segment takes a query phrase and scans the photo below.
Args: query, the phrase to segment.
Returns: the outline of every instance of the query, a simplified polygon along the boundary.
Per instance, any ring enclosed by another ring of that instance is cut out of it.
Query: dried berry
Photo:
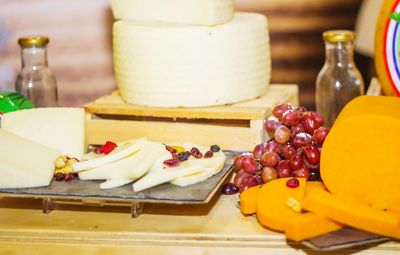
[[[57,172],[55,175],[55,180],[58,181],[63,181],[65,178],[65,174],[64,174],[61,172]]]
[[[210,148],[211,151],[214,152],[219,152],[220,151],[220,147],[217,145],[211,145]]]
[[[94,148],[93,152],[97,154],[101,154],[102,152],[102,147],[97,147],[95,148]]]
[[[66,181],[70,181],[74,179],[74,174],[72,173],[68,173],[67,175],[66,173],[64,180]]]
[[[190,152],[186,151],[182,152],[181,152],[177,154],[177,158],[181,161],[185,161],[189,159],[190,155]]]
[[[117,146],[117,144],[113,142],[109,141],[107,141],[102,147],[102,153],[107,155],[108,154],[114,150]]]
[[[300,184],[298,179],[296,178],[292,178],[290,179],[286,182],[286,186],[290,188],[297,188],[299,185]]]
[[[165,165],[169,167],[175,167],[179,166],[181,162],[180,160],[176,158],[174,158],[166,160],[162,163]]]
[[[203,155],[198,148],[194,147],[190,150],[190,153],[193,157],[198,158],[202,158],[203,156]]]
[[[213,152],[212,151],[208,151],[204,154],[204,158],[211,158],[213,156]]]

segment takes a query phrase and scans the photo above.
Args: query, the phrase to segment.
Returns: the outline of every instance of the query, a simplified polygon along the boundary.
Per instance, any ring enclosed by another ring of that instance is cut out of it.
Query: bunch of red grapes
[[[329,127],[323,127],[324,119],[321,115],[316,112],[310,111],[303,107],[299,107],[295,108],[288,104],[277,105],[273,110],[273,116],[264,122],[264,129],[271,138],[268,142],[256,145],[252,153],[240,155],[235,158],[234,165],[238,171],[235,177],[234,184],[241,192],[250,187],[268,182],[277,178],[292,177],[306,178],[311,181],[316,181],[320,180],[319,165],[321,148],[326,137],[329,131]]]

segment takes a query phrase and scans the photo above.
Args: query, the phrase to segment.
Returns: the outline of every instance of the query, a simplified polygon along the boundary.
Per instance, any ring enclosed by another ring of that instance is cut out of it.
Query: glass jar
[[[21,47],[22,68],[17,77],[16,82],[16,91],[29,98],[37,107],[53,107],[58,106],[58,96],[56,80],[54,76],[51,73],[48,67],[47,56],[47,45],[50,40],[46,37],[26,37],[18,39],[18,42]]]
[[[354,62],[354,42],[356,36],[354,32],[346,30],[332,30],[323,33],[323,38],[325,42],[326,58],[325,63],[318,75],[316,82],[316,110],[325,117],[325,126],[331,126],[342,109],[349,101],[356,97],[364,94],[364,83],[361,75]]]

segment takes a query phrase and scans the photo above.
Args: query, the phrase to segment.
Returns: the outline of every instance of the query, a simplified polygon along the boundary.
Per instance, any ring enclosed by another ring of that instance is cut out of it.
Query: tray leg
[[[44,199],[43,197],[42,204],[42,211],[44,214],[48,214],[54,210],[55,208],[55,202],[52,198],[46,197]]]
[[[138,218],[142,212],[144,205],[144,203],[136,201],[134,201],[132,202],[131,211],[131,217],[134,218]]]

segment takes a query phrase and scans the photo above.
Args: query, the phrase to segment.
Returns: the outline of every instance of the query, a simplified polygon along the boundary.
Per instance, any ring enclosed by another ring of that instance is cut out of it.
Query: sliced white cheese
[[[107,180],[107,181],[100,184],[100,189],[109,189],[119,187],[127,184],[132,182],[134,180],[128,179],[109,179],[111,180]]]
[[[193,174],[180,177],[169,182],[173,184],[180,186],[186,186],[194,184],[205,180],[214,175],[223,169],[225,162],[225,157],[224,153],[221,151],[217,153],[214,153],[213,157],[209,158],[203,158],[199,160],[203,168],[203,171]]]
[[[121,20],[114,23],[113,30],[113,52],[115,76],[119,91],[123,99],[129,103],[143,105],[161,107],[195,107],[228,104],[251,99],[264,95],[267,91],[270,79],[271,64],[267,21],[264,15],[252,13],[236,13],[233,19],[228,23],[211,27],[190,25],[174,25],[165,23],[159,24]]]
[[[1,118],[1,128],[22,137],[57,150],[62,154],[81,159],[84,152],[84,110],[81,108],[35,108],[33,109],[29,109],[16,111],[3,114]]]
[[[125,144],[117,148],[114,153],[110,153],[106,155],[100,157],[96,157],[88,160],[79,162],[72,165],[73,171],[78,172],[91,169],[96,167],[103,166],[112,162],[122,159],[131,155],[143,148],[148,142],[144,139],[138,139],[138,140],[125,143]]]
[[[136,152],[126,157],[116,161],[85,171],[79,173],[79,178],[83,180],[94,180],[105,179],[109,180],[116,179],[126,179],[135,180],[143,176],[153,165],[155,161],[161,153],[165,148],[162,144],[153,142],[145,141],[142,147]]]
[[[1,129],[0,130],[0,188],[13,188],[34,187],[45,186],[49,185],[53,177],[54,171],[54,162],[61,154],[56,150],[28,140]]]
[[[202,25],[209,25],[209,26],[228,22],[233,17],[234,11],[234,5],[233,0],[111,0],[111,5],[113,13],[115,19],[131,20],[154,21]]]
[[[156,186],[160,184],[168,182],[179,177],[196,173],[200,172],[204,169],[199,165],[195,165],[189,164],[190,165],[183,164],[177,167],[171,167],[158,170],[160,171],[155,171],[146,175],[137,181],[133,185],[133,191],[136,192],[144,190],[148,188]]]

